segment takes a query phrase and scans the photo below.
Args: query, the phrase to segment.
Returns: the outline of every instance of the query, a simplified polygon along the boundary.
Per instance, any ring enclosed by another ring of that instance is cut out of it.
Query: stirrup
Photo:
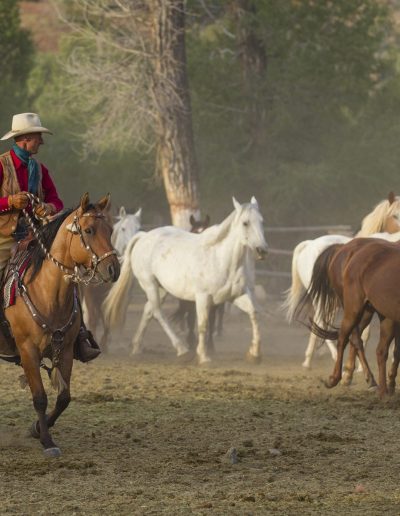
[[[75,343],[74,354],[74,358],[79,360],[85,363],[90,361],[96,358],[100,355],[101,351],[91,332],[87,330],[85,326],[82,326],[79,331],[79,333]]]

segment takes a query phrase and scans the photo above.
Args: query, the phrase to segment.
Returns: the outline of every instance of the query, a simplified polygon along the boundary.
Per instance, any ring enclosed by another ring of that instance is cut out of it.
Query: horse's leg
[[[139,326],[133,338],[132,343],[132,347],[131,354],[134,355],[140,354],[142,350],[142,344],[144,335],[149,322],[153,316],[153,313],[151,304],[148,300],[145,304]]]
[[[398,323],[394,323],[394,342],[393,359],[389,374],[388,394],[393,395],[395,391],[395,382],[400,361],[400,327]]]
[[[352,347],[356,347],[356,352],[362,365],[365,376],[365,378],[369,388],[376,387],[376,382],[367,360],[365,354],[363,343],[361,336],[361,332],[358,326],[353,330],[351,341]],[[354,370],[355,362],[353,359],[353,372]]]
[[[352,381],[355,368],[356,359],[357,355],[357,342],[356,345],[352,345],[349,350],[348,358],[344,367],[343,374],[342,384],[348,386],[350,385]],[[359,330],[363,336],[365,333],[365,329],[370,327],[369,326],[374,312],[367,309],[365,309],[362,316],[361,320],[359,324]],[[366,381],[369,383],[370,387],[375,387],[376,383],[370,370],[369,367],[366,370],[362,369],[365,373]],[[360,363],[361,367],[362,367],[361,361]]]
[[[335,361],[337,357],[337,346],[335,342],[329,339],[328,338],[325,342],[331,354],[332,360]]]
[[[233,301],[234,306],[235,305],[248,314],[252,325],[252,341],[249,348],[246,356],[248,361],[256,362],[261,362],[260,343],[260,334],[259,327],[257,319],[257,313],[252,299],[248,294],[244,294]]]
[[[187,315],[187,320],[188,332],[187,341],[190,350],[194,350],[196,347],[195,325],[196,323],[196,307],[194,302],[190,301],[185,301],[184,304]]]
[[[48,427],[46,413],[48,401],[46,393],[44,389],[40,371],[40,357],[36,348],[34,348],[30,342],[25,342],[19,347],[20,351],[21,360],[25,375],[32,394],[33,404],[38,416],[38,424],[34,424],[34,429],[39,432],[39,438],[44,450],[45,455],[51,457],[57,457],[61,454],[60,450],[53,441],[50,435]]]
[[[198,330],[198,337],[197,354],[200,365],[201,364],[212,361],[211,360],[206,347],[206,338],[210,305],[209,298],[208,294],[196,295],[196,311]]]
[[[345,311],[339,332],[337,348],[337,357],[334,368],[332,373],[329,377],[326,385],[329,389],[337,385],[341,379],[342,375],[342,368],[344,351],[347,344],[349,340],[350,335],[357,324],[360,316],[361,308],[359,312],[352,310],[347,313],[345,309]]]
[[[379,394],[381,399],[385,397],[388,393],[386,377],[386,364],[388,356],[388,352],[390,344],[392,341],[395,334],[395,324],[392,320],[388,319],[382,319],[380,322],[380,339],[376,351],[377,361],[379,373]]]
[[[310,332],[310,335],[307,347],[305,353],[305,359],[302,364],[302,366],[309,369],[311,366],[311,362],[314,352],[316,344],[318,337],[312,332]]]
[[[207,337],[206,344],[207,352],[212,355],[215,351],[214,341],[213,339],[215,328],[216,317],[216,313],[218,308],[218,305],[213,305],[209,307],[208,322]]]
[[[73,346],[65,346],[62,356],[62,359],[59,365],[59,369],[67,387],[58,394],[56,401],[55,407],[50,413],[47,418],[47,423],[49,428],[51,428],[59,417],[65,410],[68,406],[71,400],[70,389],[70,381],[72,369],[73,361]]]
[[[162,290],[155,284],[150,285],[146,289],[146,294],[152,310],[154,318],[158,321],[160,325],[171,341],[172,345],[176,350],[178,356],[184,355],[188,353],[188,348],[184,345],[179,337],[175,333],[168,322],[168,319],[164,315],[161,309],[161,301],[166,295],[165,291]]]
[[[221,304],[216,306],[216,311],[217,327],[216,336],[221,337],[223,333],[223,321],[225,309],[225,303],[221,303]]]
[[[100,340],[100,349],[101,349],[103,353],[108,353],[109,349],[108,346],[109,332],[109,328],[105,322],[103,317],[102,315],[103,334]]]
[[[370,335],[370,325],[367,325],[363,331],[362,332],[361,337],[363,341],[364,346],[364,350],[366,350],[366,346],[368,342]],[[357,372],[362,372],[363,370],[361,362],[358,359],[358,365],[356,371]]]

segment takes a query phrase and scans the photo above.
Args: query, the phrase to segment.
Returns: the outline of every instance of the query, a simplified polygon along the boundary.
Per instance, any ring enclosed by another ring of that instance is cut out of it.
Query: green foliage
[[[390,159],[392,171],[376,176],[376,170],[389,169],[389,157],[380,155],[380,145],[391,140],[399,110],[393,96],[398,94],[393,81],[397,74],[392,53],[388,49],[387,34],[394,34],[390,25],[390,14],[383,4],[374,0],[332,1],[295,0],[284,2],[274,0],[246,2],[252,9],[235,16],[235,8],[246,3],[233,0],[214,4],[213,17],[200,16],[193,5],[195,23],[188,35],[189,60],[197,139],[202,172],[203,197],[215,205],[227,189],[233,193],[240,192],[244,199],[256,192],[270,223],[312,222],[316,217],[327,222],[346,222],[359,220],[361,212],[382,198],[393,188],[393,162],[398,162],[398,153]],[[266,51],[266,69],[250,74],[243,66],[240,42],[242,31],[252,32]],[[394,110],[382,114],[378,109],[390,99]],[[378,129],[381,122],[385,137]]]
[[[10,128],[11,115],[15,112],[21,112],[27,108],[26,89],[26,80],[32,66],[33,48],[28,32],[20,28],[19,6],[17,0],[2,0],[0,3],[0,64],[1,75],[0,88],[0,130],[4,133]]]
[[[399,147],[400,79],[396,50],[396,31],[391,25],[391,12],[380,0],[214,0],[206,3],[188,0],[187,49],[196,144],[201,170],[202,210],[218,220],[231,209],[230,195],[246,202],[254,193],[262,206],[268,224],[358,223],[364,214],[398,184]],[[82,154],[82,141],[79,137],[90,128],[91,118],[77,87],[73,94],[67,86],[71,79],[60,64],[66,57],[89,54],[93,43],[72,32],[57,56],[37,55],[35,68],[29,79],[29,97],[55,135],[41,154],[53,171],[66,199],[72,203],[84,189],[99,195],[110,189],[116,204],[125,204],[132,209],[143,205],[145,216],[150,212],[166,217],[168,212],[163,190],[154,178],[154,156],[142,148],[132,149],[128,138],[114,139],[114,150],[105,152],[96,160]],[[245,62],[246,42],[255,42],[265,54],[265,66]],[[126,63],[114,48],[107,55],[114,56],[109,68]],[[109,90],[98,102],[105,103],[109,94],[121,95],[127,93]],[[124,109],[132,110],[132,103],[124,103]],[[93,91],[100,86],[92,82]],[[79,19],[79,10],[72,14]]]

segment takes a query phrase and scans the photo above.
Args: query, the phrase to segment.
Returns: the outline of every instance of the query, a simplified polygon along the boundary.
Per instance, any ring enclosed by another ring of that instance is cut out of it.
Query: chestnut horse
[[[67,407],[70,401],[70,380],[73,362],[74,346],[81,324],[81,318],[76,283],[87,283],[91,281],[110,282],[116,281],[119,275],[119,262],[111,243],[112,228],[106,223],[104,213],[109,201],[109,194],[95,204],[90,204],[88,194],[82,196],[78,209],[64,211],[42,228],[35,232],[38,242],[33,250],[31,262],[24,278],[20,277],[17,270],[12,271],[18,282],[18,293],[15,304],[4,310],[10,324],[27,382],[32,394],[33,404],[39,419],[32,425],[31,434],[40,439],[47,457],[58,457],[61,453],[51,437],[49,430]],[[52,362],[51,377],[53,387],[59,389],[55,407],[48,415],[46,412],[48,403],[40,372],[43,357],[50,358]]]
[[[339,332],[332,332],[321,328],[314,324],[312,329],[319,335],[325,337],[338,337],[338,354],[333,373],[327,383],[328,388],[337,385],[342,376],[343,353],[349,339],[353,345],[346,368],[348,384],[354,369],[355,350],[357,351],[370,385],[375,383],[367,361],[365,357],[361,335],[362,330],[369,324],[374,313],[378,313],[380,320],[380,339],[376,350],[379,374],[379,393],[381,397],[394,392],[396,376],[400,358],[399,342],[400,302],[400,282],[397,278],[397,269],[400,264],[400,244],[386,242],[380,239],[368,238],[364,239],[356,239],[344,245],[334,245],[324,251],[317,260],[314,268],[310,287],[307,293],[319,308],[325,328],[332,327],[338,304],[342,304],[344,313]],[[389,376],[389,390],[386,381],[386,364],[389,346],[394,337],[396,342],[393,362]]]
[[[295,309],[304,293],[310,284],[313,267],[316,260],[323,250],[332,245],[339,243],[343,244],[349,242],[352,238],[342,235],[325,235],[312,240],[307,240],[299,243],[294,249],[292,263],[292,286],[286,291],[286,297],[283,307],[287,314],[287,321],[292,322],[294,318]],[[387,240],[391,239],[388,234],[392,234],[400,231],[400,197],[395,196],[393,192],[389,192],[387,199],[382,200],[362,221],[361,228],[355,236],[360,237],[376,236],[375,233],[386,232],[381,237]],[[305,359],[302,365],[308,369],[311,365],[311,361],[316,345],[317,337],[311,332],[305,355]],[[336,344],[328,339],[326,343],[332,353],[332,358],[336,361]],[[315,306],[314,320],[319,327],[321,323],[318,311]]]

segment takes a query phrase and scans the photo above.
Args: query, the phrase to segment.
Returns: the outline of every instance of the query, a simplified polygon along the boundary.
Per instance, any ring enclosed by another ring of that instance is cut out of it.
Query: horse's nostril
[[[108,273],[110,278],[114,278],[115,276],[115,272],[116,272],[114,267],[111,263],[108,267]]]

